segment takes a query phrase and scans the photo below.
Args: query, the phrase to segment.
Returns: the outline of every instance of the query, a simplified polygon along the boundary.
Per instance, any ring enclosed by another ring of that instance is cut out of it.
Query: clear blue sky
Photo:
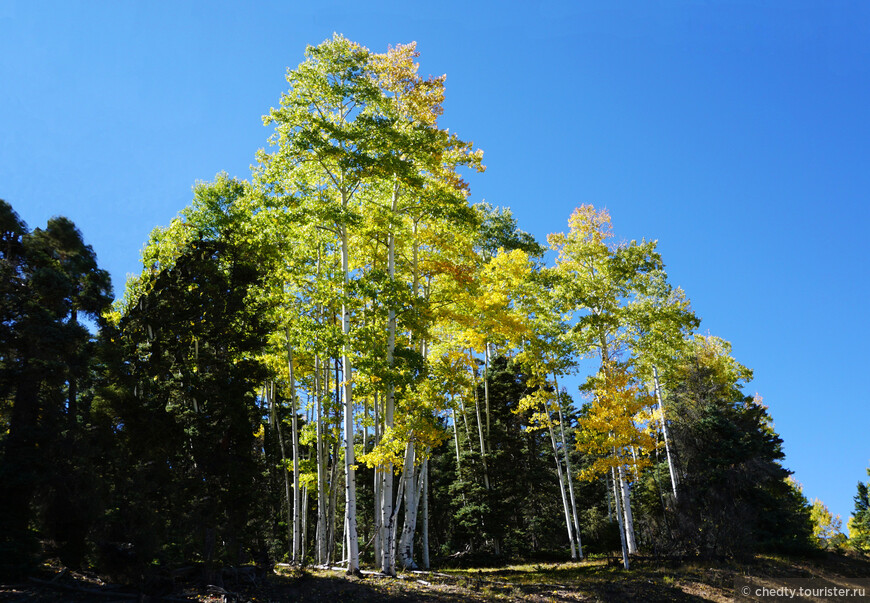
[[[658,239],[672,282],[686,289],[705,330],[732,341],[736,358],[756,371],[747,393],[761,392],[785,441],[786,461],[810,498],[819,497],[846,520],[870,459],[870,355],[868,351],[868,191],[870,187],[870,2],[816,2],[464,2],[431,3],[333,2],[3,2],[0,6],[0,193],[33,228],[56,214],[74,219],[121,291],[127,273],[138,271],[138,253],[152,227],[167,223],[191,199],[191,185],[224,170],[243,179],[269,133],[260,120],[285,89],[284,72],[302,61],[304,48],[338,32],[379,52],[398,42],[418,41],[423,73],[449,76],[443,123],[484,150],[488,172],[472,179],[473,199],[511,207],[523,227],[542,240],[548,232],[565,230],[572,209],[583,202],[609,208],[619,237]]]

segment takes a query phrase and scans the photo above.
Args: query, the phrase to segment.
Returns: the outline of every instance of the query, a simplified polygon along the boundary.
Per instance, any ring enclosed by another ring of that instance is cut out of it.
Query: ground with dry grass
[[[57,567],[46,567],[42,575],[18,584],[0,585],[0,601],[120,602],[124,601],[273,602],[283,601],[414,602],[450,603],[499,601],[562,602],[584,601],[595,602],[643,601],[650,602],[733,601],[735,579],[745,577],[773,586],[784,578],[807,578],[822,586],[850,588],[870,584],[870,561],[831,554],[814,558],[759,557],[749,563],[688,561],[670,562],[636,560],[630,572],[605,559],[571,563],[541,563],[508,565],[500,568],[461,569],[403,573],[397,578],[384,577],[374,572],[365,572],[359,576],[347,576],[343,572],[325,569],[280,567],[270,574],[240,571],[220,577],[220,586],[187,576],[153,584],[140,584],[137,588],[110,584],[95,575],[68,571]],[[865,598],[851,597],[852,601],[870,600],[870,587]]]

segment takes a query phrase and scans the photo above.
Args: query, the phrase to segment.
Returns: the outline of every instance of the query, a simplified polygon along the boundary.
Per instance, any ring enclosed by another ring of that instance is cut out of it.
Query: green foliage
[[[293,530],[290,443],[299,436],[299,479],[310,527],[303,549],[318,535],[331,549],[325,557],[340,560],[342,492],[347,492],[348,529],[352,530],[354,471],[360,471],[359,504],[366,510],[376,508],[375,471],[400,467],[403,450],[431,456],[430,543],[437,551],[514,556],[564,552],[566,532],[553,454],[590,481],[573,484],[586,551],[607,554],[620,546],[619,528],[608,508],[610,468],[627,471],[641,549],[655,553],[746,554],[759,550],[803,551],[812,544],[811,517],[826,547],[838,540],[836,523],[820,503],[811,508],[782,465],[782,447],[766,408],[740,390],[752,372],[732,359],[728,343],[713,337],[686,338],[699,324],[683,291],[670,285],[655,240],[614,244],[608,212],[581,205],[570,218],[570,232],[548,238],[558,257],[555,268],[542,268],[544,248],[519,227],[510,210],[468,202],[469,188],[459,169],[483,170],[481,152],[437,124],[444,98],[444,77],[421,79],[413,42],[379,55],[338,35],[306,51],[305,62],[286,74],[290,88],[263,121],[274,127],[270,151],[260,151],[252,184],[219,174],[212,183],[196,183],[192,202],[168,226],[154,230],[142,253],[143,267],[110,313],[109,279],[71,221],[59,217],[32,233],[5,201],[0,210],[0,571],[19,574],[35,561],[40,547],[73,567],[92,561],[109,573],[130,577],[173,563],[201,561],[207,566],[283,556]],[[599,357],[601,370],[585,386],[597,395],[579,416],[555,381],[575,369],[582,357]],[[870,551],[868,487],[860,483],[849,534],[855,550]],[[670,425],[680,501],[670,494],[668,463],[663,459],[661,425]],[[669,411],[662,418],[648,392],[653,370],[661,376]],[[361,544],[374,542],[376,513],[360,513]],[[93,338],[80,317],[87,317],[101,329]],[[371,407],[381,408],[373,437]]]
[[[509,208],[494,208],[490,204],[484,202],[474,205],[480,220],[479,245],[485,259],[489,259],[495,256],[500,249],[508,251],[518,249],[535,258],[541,258],[545,252],[545,248],[535,240],[532,235],[519,229],[518,224]]]
[[[125,359],[114,367],[118,390],[112,402],[120,454],[128,465],[128,474],[118,489],[115,509],[106,519],[103,537],[108,542],[132,542],[138,559],[220,559],[237,562],[242,551],[250,550],[257,535],[247,531],[262,460],[255,455],[254,436],[262,417],[253,393],[267,374],[255,356],[262,349],[266,333],[262,306],[251,299],[250,290],[261,278],[256,266],[227,240],[195,239],[177,249],[172,266],[146,276],[147,290],[120,320],[116,340],[119,357]]]
[[[812,499],[811,519],[813,523],[813,535],[817,540],[819,547],[825,550],[838,550],[845,544],[846,538],[841,531],[842,525],[842,521],[839,515],[835,516],[830,512],[826,505],[819,499]]]
[[[483,467],[477,441],[477,417],[472,408],[467,408],[467,420],[472,436],[470,442],[464,429],[464,419],[460,418],[460,471],[455,466],[455,450],[449,446],[443,447],[441,465],[453,471],[452,479],[446,476],[441,477],[440,494],[451,499],[452,521],[441,527],[449,533],[441,537],[455,550],[477,551],[493,551],[493,541],[499,540],[502,555],[522,556],[537,551],[563,548],[565,536],[552,453],[546,432],[525,430],[525,417],[517,412],[520,400],[528,393],[527,378],[516,365],[503,356],[492,359],[490,370],[490,434],[491,447],[486,453],[487,466],[490,488],[484,486]],[[478,384],[478,400],[483,400],[483,384]]]
[[[88,399],[79,395],[89,376],[93,353],[91,333],[79,321],[80,315],[97,321],[110,302],[111,288],[107,272],[98,268],[95,255],[73,223],[64,217],[51,218],[45,228],[30,232],[7,203],[0,202],[0,305],[0,328],[3,336],[0,351],[0,402],[8,430],[4,430],[0,463],[0,508],[5,509],[0,516],[0,573],[17,573],[33,561],[35,527],[57,541],[62,559],[75,567],[83,561],[85,534],[94,517],[92,504],[94,485],[82,469],[87,459],[84,424],[89,416]]]
[[[854,498],[855,504],[855,509],[850,518],[848,526],[849,532],[849,546],[853,549],[864,554],[870,554],[870,493],[870,489],[866,483],[859,482],[857,488],[857,493]],[[868,475],[870,475],[870,469],[867,469]]]
[[[759,400],[743,395],[737,383],[724,369],[727,365],[718,353],[706,354],[710,350],[702,345],[693,356],[689,356],[671,387],[668,403],[671,431],[681,470],[679,487],[680,495],[674,524],[675,536],[683,548],[709,554],[746,555],[758,550],[793,552],[808,551],[811,547],[812,530],[809,505],[801,493],[786,480],[789,472],[779,464],[783,458],[782,441],[773,429],[770,416]]]

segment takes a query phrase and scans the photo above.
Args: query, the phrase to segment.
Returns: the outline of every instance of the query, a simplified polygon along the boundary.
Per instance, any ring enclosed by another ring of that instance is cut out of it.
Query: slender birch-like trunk
[[[364,401],[364,408],[362,426],[363,453],[368,453],[368,429],[369,407],[369,399],[366,397]]]
[[[580,531],[580,527],[573,483],[573,475],[571,467],[569,451],[565,435],[564,422],[559,391],[558,379],[554,371],[554,381],[556,392],[557,409],[559,421],[562,448],[565,459],[567,477],[572,513],[574,524],[574,530],[579,558],[582,559],[583,555]]]
[[[347,525],[349,548],[346,556],[348,560],[348,573],[359,573],[359,567],[356,512],[356,500],[354,436],[352,382],[352,368],[350,354],[350,320],[348,302],[350,291],[349,249],[347,227],[343,224],[340,229],[341,241],[341,258],[343,279],[341,313],[342,332],[344,340],[342,344],[343,401],[344,411],[345,457],[345,513]],[[342,209],[347,209],[348,198],[346,190],[342,187]]]
[[[392,462],[388,461],[381,473],[382,477],[381,494],[382,498],[381,509],[381,533],[380,540],[382,546],[380,564],[382,574],[395,575],[395,569],[393,549],[395,545],[390,533],[394,515],[393,504],[393,469]],[[388,237],[388,271],[390,282],[393,283],[395,278],[395,228],[393,221],[398,208],[399,186],[398,180],[393,187],[391,205],[390,223]],[[394,425],[395,390],[391,375],[387,385],[384,413],[384,434],[393,437],[391,431]],[[396,314],[394,305],[390,304],[388,312],[388,326],[387,363],[391,370],[394,366],[394,356],[396,333]]]
[[[286,333],[287,355],[291,405],[291,415],[293,471],[293,534],[291,558],[293,563],[299,563],[301,559],[301,511],[299,469],[298,425],[297,408],[297,400],[295,384],[295,376],[293,356],[288,329]]]
[[[328,547],[328,556],[327,561],[330,566],[334,558],[336,542],[336,521],[338,498],[338,473],[340,445],[337,440],[333,443],[332,456],[332,464],[330,474],[330,499],[328,525],[329,532]],[[340,424],[340,412],[336,404],[336,413],[335,418],[336,424]],[[340,400],[340,391],[336,391],[336,401]],[[336,374],[336,388],[340,389],[339,381]],[[338,373],[337,360],[336,361],[336,373]]]
[[[673,460],[670,450],[669,439],[666,420],[664,412],[664,408],[658,376],[657,367],[653,366],[654,386],[656,396],[662,421],[662,429],[664,438],[666,454],[669,470],[674,498],[676,502],[678,498],[676,480]]]
[[[327,522],[326,479],[326,469],[324,465],[324,450],[322,416],[322,406],[323,394],[320,375],[321,367],[320,355],[316,353],[314,377],[315,383],[316,443],[317,493],[316,557],[318,564],[326,564],[326,526]]]
[[[577,553],[575,545],[574,529],[569,509],[569,504],[567,500],[565,483],[563,475],[563,469],[561,461],[558,454],[556,441],[548,409],[547,416],[548,430],[556,464],[561,496],[570,545],[571,551],[571,559],[577,560]]]
[[[476,375],[473,366],[471,370],[472,375],[475,400],[475,406],[478,429],[480,448],[481,458],[484,470],[484,480],[486,489],[489,490],[490,486],[484,441],[483,426],[481,418],[479,399],[477,391],[477,382]]]
[[[618,471],[622,502],[623,511],[625,519],[625,530],[627,541],[629,554],[637,554],[637,549],[633,521],[633,517],[631,507],[630,492],[627,481],[625,478],[624,465],[620,463]]]
[[[474,452],[473,443],[473,439],[470,432],[470,427],[468,423],[467,412],[464,403],[464,396],[459,396],[460,404],[460,408],[462,416],[466,431],[466,440],[469,448],[469,452],[473,454]]]
[[[455,410],[451,405],[451,410],[453,425],[456,459],[457,473],[458,475],[461,469],[460,454],[460,448],[458,434],[458,426],[456,414]]]
[[[329,392],[328,375],[328,363],[322,363],[320,353],[316,350],[314,359],[315,365],[314,375],[315,399],[315,428],[316,442],[315,449],[317,476],[317,522],[315,535],[316,543],[316,559],[318,564],[325,564],[327,559],[327,520],[328,512],[327,508],[326,487],[325,447],[323,440],[323,407],[324,391]],[[319,283],[321,275],[321,249],[318,243],[316,266],[316,277]],[[319,325],[324,321],[323,304],[317,304],[316,313],[316,320]],[[321,370],[323,370],[325,379],[321,380]]]
[[[395,575],[396,557],[396,536],[398,528],[398,515],[401,509],[405,482],[404,478],[408,469],[407,465],[408,453],[406,447],[405,460],[405,464],[403,467],[403,473],[398,483],[395,502],[388,524],[388,539],[386,548],[390,557],[389,564]]]
[[[373,546],[375,565],[382,563],[382,522],[383,500],[382,484],[383,476],[383,468],[376,464],[374,471],[373,487],[374,497],[374,533]],[[379,408],[380,404],[377,391],[374,393],[373,414],[374,423],[373,436],[373,446],[377,446],[380,441],[380,415]]]
[[[429,457],[428,454],[423,463],[423,491],[422,493],[423,501],[422,551],[422,562],[423,568],[428,570],[430,568],[429,547],[429,502],[428,498],[429,490]]]
[[[639,472],[637,460],[637,451],[636,447],[632,445],[631,448],[633,467],[635,475],[635,480],[639,482],[640,478],[639,476]]]
[[[614,499],[615,507],[615,513],[617,517],[621,542],[622,554],[624,567],[627,571],[629,568],[629,562],[627,550],[627,543],[623,518],[619,497],[615,495]],[[611,466],[611,472],[614,485],[616,484],[616,474],[615,469]]]
[[[308,519],[308,486],[306,485],[302,487],[301,502],[301,519],[302,527],[300,553],[300,564],[304,566],[306,563],[306,553],[308,530]]]
[[[282,460],[282,464],[287,457],[285,445],[280,423],[278,419],[275,400],[275,390],[274,381],[271,381],[267,390],[271,412],[271,418],[272,426],[278,437],[279,444]],[[285,488],[285,500],[287,508],[287,524],[288,552],[292,551],[293,539],[292,506],[292,502],[291,485],[289,476],[289,472],[285,467],[282,472],[284,476]]]
[[[413,538],[416,525],[418,492],[416,487],[417,483],[416,458],[416,446],[412,440],[408,444],[406,448],[403,476],[404,486],[405,510],[403,526],[398,546],[399,561],[405,569],[416,569],[416,565],[413,560]]]
[[[490,452],[490,410],[489,387],[489,373],[490,355],[489,351],[490,345],[488,341],[485,343],[484,366],[484,394],[485,402],[486,424],[486,451]]]

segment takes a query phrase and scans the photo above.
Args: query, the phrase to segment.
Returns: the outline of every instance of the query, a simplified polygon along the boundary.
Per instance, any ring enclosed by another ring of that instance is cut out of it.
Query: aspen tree
[[[625,531],[627,551],[630,555],[636,553],[628,480],[625,469],[631,458],[631,447],[638,447],[651,451],[656,443],[650,434],[638,427],[637,415],[651,403],[650,397],[638,383],[629,366],[623,363],[610,363],[607,371],[602,370],[594,380],[594,398],[578,422],[577,447],[597,456],[591,464],[581,471],[581,479],[596,480],[602,474],[610,472],[616,485],[617,513],[623,520],[622,526]],[[652,464],[647,456],[638,457],[636,464],[639,470]]]
[[[410,290],[412,307],[418,306],[423,298],[418,290],[420,279],[418,229],[441,217],[460,216],[466,204],[467,186],[456,174],[456,167],[465,165],[480,169],[480,153],[471,151],[471,146],[436,126],[444,95],[444,77],[424,79],[417,75],[418,67],[414,60],[418,55],[414,44],[392,47],[386,54],[373,56],[372,67],[384,97],[381,104],[384,120],[381,124],[382,145],[379,149],[379,173],[389,192],[389,203],[384,213],[388,216],[387,235],[387,267],[391,296],[398,292],[396,256],[397,235],[404,232],[405,244],[411,247],[412,261],[406,260],[403,271],[414,279]],[[379,468],[381,479],[379,496],[380,506],[381,571],[394,574],[392,560],[391,523],[396,516],[392,508],[392,455],[373,451],[372,460],[381,459],[387,466]],[[383,442],[394,437],[396,378],[395,353],[398,324],[395,299],[389,305],[387,324],[387,357],[388,373],[385,395]],[[409,349],[425,326],[418,311],[404,317],[405,326],[409,329]],[[413,487],[416,481],[406,477],[405,494],[410,504],[406,503],[406,509],[414,507],[419,488]],[[413,454],[414,436],[409,433],[411,448],[406,447],[406,456]]]
[[[566,337],[579,355],[594,355],[600,358],[600,372],[605,388],[613,400],[620,383],[628,384],[623,374],[612,380],[611,370],[625,360],[637,355],[643,334],[653,332],[663,324],[660,313],[649,311],[653,305],[648,301],[664,290],[663,265],[654,241],[648,241],[613,244],[611,220],[607,210],[597,210],[589,204],[576,209],[569,220],[570,231],[566,234],[552,234],[548,238],[551,248],[558,252],[555,269],[554,294],[569,316],[573,326]],[[629,490],[626,480],[622,478],[620,492],[623,502],[629,544],[633,548],[633,526],[631,520]],[[617,447],[613,455],[620,458],[625,452]],[[636,433],[638,426],[631,426]],[[687,321],[695,320],[692,315]]]
[[[336,35],[332,40],[306,50],[307,60],[286,76],[291,89],[281,97],[281,108],[271,110],[264,123],[275,124],[276,132],[269,141],[278,147],[275,153],[260,152],[257,179],[263,189],[294,209],[299,208],[316,217],[320,225],[334,233],[339,251],[342,280],[339,314],[342,334],[341,365],[341,388],[344,411],[343,423],[345,479],[345,513],[348,538],[348,572],[357,572],[359,567],[356,513],[355,456],[353,441],[353,373],[351,343],[351,306],[350,231],[357,219],[358,207],[351,205],[363,182],[367,168],[372,162],[372,147],[375,143],[370,121],[379,93],[371,77],[369,50]]]

